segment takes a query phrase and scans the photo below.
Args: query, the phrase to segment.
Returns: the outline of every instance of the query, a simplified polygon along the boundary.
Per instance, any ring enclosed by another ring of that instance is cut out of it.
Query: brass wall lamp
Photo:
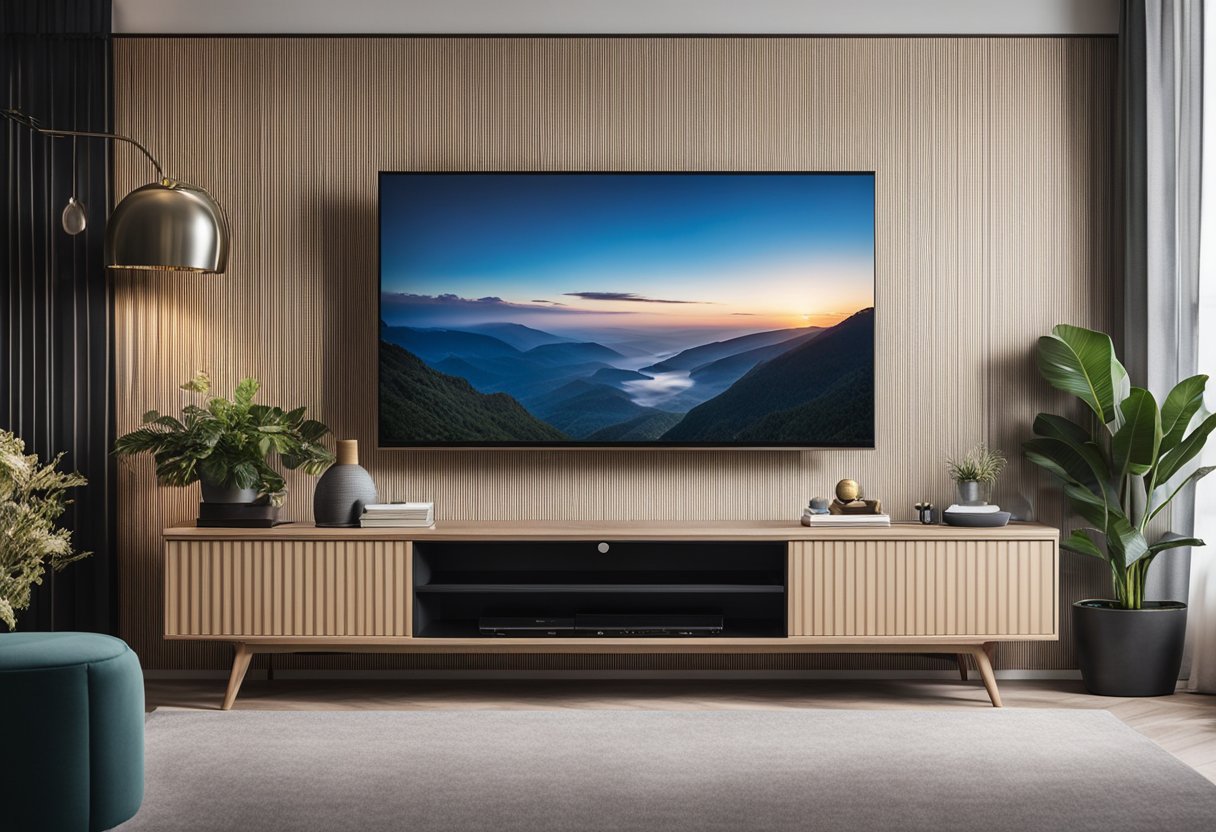
[[[226,271],[230,242],[230,229],[225,212],[217,200],[203,188],[166,177],[160,164],[141,143],[129,137],[114,133],[55,129],[42,126],[37,120],[20,110],[7,109],[0,112],[6,118],[46,136],[98,138],[127,142],[141,151],[156,170],[156,180],[133,190],[116,205],[107,223],[104,247],[106,266],[113,269],[159,270],[222,274]],[[77,233],[84,229],[84,216],[73,196],[64,215],[64,226],[68,233]]]

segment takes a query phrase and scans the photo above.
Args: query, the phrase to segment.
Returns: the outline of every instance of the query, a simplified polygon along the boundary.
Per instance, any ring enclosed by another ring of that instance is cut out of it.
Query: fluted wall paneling
[[[363,461],[387,499],[433,499],[440,519],[794,519],[806,499],[851,475],[899,519],[911,519],[913,501],[951,502],[942,459],[983,439],[1009,452],[1012,461],[994,499],[1049,523],[1063,523],[1062,500],[1016,453],[1037,410],[1066,406],[1037,378],[1030,355],[1034,338],[1060,321],[1109,329],[1114,319],[1109,282],[1116,273],[1110,198],[1115,48],[1108,38],[139,38],[116,43],[116,125],[143,140],[174,175],[203,184],[223,201],[231,216],[235,243],[229,273],[223,277],[131,274],[116,278],[117,428],[127,430],[147,408],[175,409],[182,400],[176,385],[203,367],[223,390],[247,374],[263,380],[263,401],[306,406],[343,436],[360,439]],[[414,170],[874,170],[877,175],[877,449],[866,451],[375,451],[376,172]],[[193,521],[198,490],[158,489],[146,461],[120,470],[121,630],[149,668],[222,668],[229,656],[219,645],[163,640],[161,528]],[[276,666],[325,668],[652,667],[658,658],[361,656],[275,657]],[[669,657],[671,667],[888,668],[934,666],[914,657]],[[1062,641],[1002,645],[997,666],[1050,669],[1074,667],[1067,616],[1060,616]],[[1104,591],[1106,577],[1099,565],[1063,556],[1061,603]],[[120,194],[149,176],[142,160],[122,147],[115,152]],[[292,474],[286,515],[309,519],[313,482]]]

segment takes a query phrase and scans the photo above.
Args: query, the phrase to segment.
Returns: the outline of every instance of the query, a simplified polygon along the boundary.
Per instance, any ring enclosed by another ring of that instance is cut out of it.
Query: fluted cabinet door
[[[411,635],[410,543],[403,541],[229,540],[167,541],[165,564],[165,636],[190,638],[358,636],[363,637],[399,637]]]
[[[792,542],[789,554],[789,630],[790,636],[879,638],[897,636],[947,636],[1043,639],[1058,637],[1058,571],[1056,542],[1048,540],[845,541]]]

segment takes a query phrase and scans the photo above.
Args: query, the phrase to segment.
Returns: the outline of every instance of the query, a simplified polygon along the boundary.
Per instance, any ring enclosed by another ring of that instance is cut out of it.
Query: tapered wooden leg
[[[962,681],[968,681],[967,654],[963,653],[960,653],[955,656]]]
[[[230,710],[234,703],[252,658],[253,654],[245,643],[236,643],[235,652],[230,677],[222,706],[222,710]]]
[[[988,694],[994,707],[1002,707],[1002,704],[993,669],[989,656],[989,648],[995,645],[986,644],[974,650],[972,654]]]

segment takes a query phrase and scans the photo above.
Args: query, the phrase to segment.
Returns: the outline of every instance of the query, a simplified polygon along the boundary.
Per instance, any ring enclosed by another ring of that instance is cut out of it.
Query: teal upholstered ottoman
[[[142,801],[144,782],[144,701],[142,673],[137,657],[123,641],[109,636],[85,633],[0,633],[0,828],[8,832],[99,832],[116,826],[135,815]]]

